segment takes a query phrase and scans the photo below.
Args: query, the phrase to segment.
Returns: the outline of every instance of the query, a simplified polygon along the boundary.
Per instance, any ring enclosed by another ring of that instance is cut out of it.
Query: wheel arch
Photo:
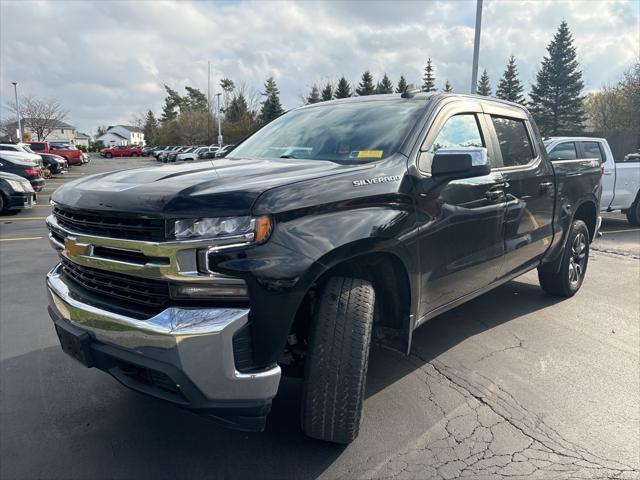
[[[367,248],[363,250],[362,246],[346,245],[331,252],[316,264],[324,267],[317,271],[297,309],[291,328],[292,333],[298,331],[307,332],[312,320],[313,307],[318,291],[330,277],[342,276],[358,278],[372,282],[376,293],[376,302],[374,322],[374,339],[384,345],[404,353],[408,352],[413,326],[413,310],[417,295],[413,292],[410,271],[404,258],[395,251]],[[346,254],[353,250],[362,252],[355,255]]]

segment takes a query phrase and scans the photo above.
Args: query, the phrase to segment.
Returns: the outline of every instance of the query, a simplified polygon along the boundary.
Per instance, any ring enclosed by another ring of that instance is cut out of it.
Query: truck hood
[[[65,184],[52,194],[51,199],[61,206],[74,209],[109,212],[133,213],[155,217],[167,217],[228,216],[249,214],[256,198],[269,189],[304,180],[369,168],[373,165],[343,165],[328,161],[289,159],[266,160],[246,159],[216,159],[215,161],[135,169],[94,175]]]

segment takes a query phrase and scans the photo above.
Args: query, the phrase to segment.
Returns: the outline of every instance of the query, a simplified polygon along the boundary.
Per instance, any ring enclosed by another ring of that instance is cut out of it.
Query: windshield
[[[317,106],[296,110],[279,117],[252,136],[232,151],[226,158],[290,158],[347,162],[366,162],[386,157],[396,152],[425,107],[425,102],[405,101],[392,102],[370,101]]]

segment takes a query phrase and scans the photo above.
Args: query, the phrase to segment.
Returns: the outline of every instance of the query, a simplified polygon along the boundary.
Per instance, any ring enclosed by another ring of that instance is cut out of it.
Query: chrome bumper
[[[255,373],[240,373],[235,369],[233,347],[233,335],[248,322],[249,309],[237,308],[169,308],[149,319],[140,320],[111,312],[73,292],[61,278],[61,268],[58,264],[47,276],[47,282],[50,305],[56,316],[89,333],[99,342],[128,350],[132,352],[173,366],[184,373],[207,399],[226,401],[272,399],[276,394],[281,374],[279,366]]]

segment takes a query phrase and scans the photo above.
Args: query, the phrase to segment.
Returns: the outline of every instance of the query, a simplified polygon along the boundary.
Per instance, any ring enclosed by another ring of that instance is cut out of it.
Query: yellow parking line
[[[22,221],[31,221],[40,220],[44,220],[48,217],[23,217],[19,218],[7,218],[0,220],[1,221],[5,222]]]
[[[26,237],[6,238],[0,238],[0,242],[17,241],[19,241],[36,240],[44,238],[40,236],[41,237]]]

